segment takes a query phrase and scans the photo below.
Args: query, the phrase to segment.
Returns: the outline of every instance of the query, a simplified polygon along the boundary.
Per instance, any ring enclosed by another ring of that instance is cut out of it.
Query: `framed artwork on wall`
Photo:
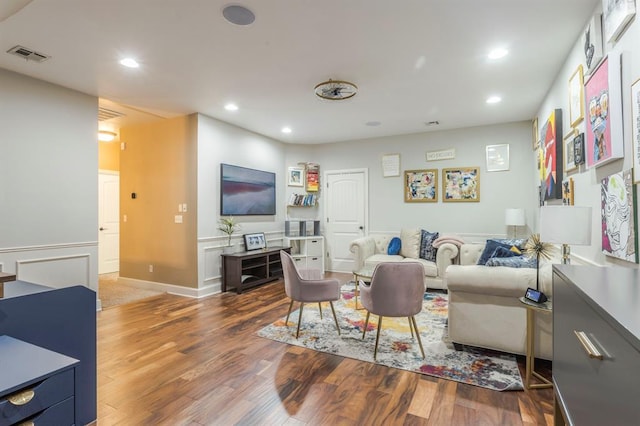
[[[569,118],[570,126],[574,127],[580,123],[584,118],[584,87],[583,68],[580,64],[569,79]]]
[[[584,149],[584,133],[580,133],[575,136],[573,141],[574,153],[574,161],[577,166],[584,164],[585,160]]]
[[[305,188],[307,192],[319,192],[319,166],[314,163],[308,163],[306,169],[306,188]]]
[[[562,205],[574,206],[574,183],[573,178],[568,178],[563,181],[562,186]]]
[[[555,109],[551,113],[542,127],[541,134],[541,147],[543,151],[543,157],[541,166],[542,186],[544,189],[544,200],[553,199],[561,199],[562,195],[561,190],[561,184],[563,177],[563,145],[560,141],[562,136],[562,109]]]
[[[404,173],[404,198],[405,202],[437,202],[437,198],[438,174],[437,169],[430,169],[428,170],[406,170]]]
[[[538,119],[537,117],[533,119],[532,124],[532,144],[533,150],[534,150],[538,149],[539,143],[539,136],[538,123]]]
[[[633,146],[633,171],[634,183],[640,182],[640,78],[631,85],[631,99],[632,107],[631,111],[632,129],[631,138]]]
[[[443,185],[442,189],[444,202],[480,202],[480,167],[465,167],[463,168],[448,168],[442,170],[443,181]]]
[[[400,176],[400,154],[396,153],[392,154],[384,154],[382,157],[382,165],[383,177],[389,177]]]
[[[288,186],[304,187],[304,168],[298,167],[288,167]]]
[[[585,98],[587,114],[586,133],[585,141],[586,163],[588,167],[596,167],[623,157],[623,150],[621,98],[620,85],[620,56],[610,54],[600,64],[587,81],[585,85]]]
[[[500,144],[498,145],[490,145],[486,146],[486,166],[488,172],[501,171],[509,171],[509,144]]]
[[[636,200],[636,186],[632,183],[631,168],[606,177],[601,182],[601,208],[602,230],[602,251],[606,255],[632,262],[638,263],[638,253],[635,218]]]
[[[585,74],[590,74],[596,67],[601,60],[603,56],[602,29],[601,22],[602,16],[601,14],[597,14],[592,17],[584,31],[582,37],[582,46],[584,46],[584,50],[586,70]]]
[[[604,40],[610,43],[617,41],[624,31],[629,22],[635,14],[635,0],[602,0],[604,34]]]
[[[575,161],[575,153],[574,144],[575,138],[577,134],[577,129],[572,129],[568,134],[564,136],[563,141],[563,152],[564,168],[564,172],[566,173],[577,170],[578,167]]]

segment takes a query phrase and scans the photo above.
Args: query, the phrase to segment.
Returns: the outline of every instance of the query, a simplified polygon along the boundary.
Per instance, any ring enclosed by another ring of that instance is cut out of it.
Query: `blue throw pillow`
[[[501,258],[497,257],[491,258],[486,262],[486,266],[502,266],[516,268],[537,268],[537,263],[535,258],[526,256],[513,256],[515,257]]]
[[[400,251],[401,247],[401,240],[399,237],[395,237],[390,240],[387,251],[388,256],[389,255],[398,255]]]
[[[511,250],[500,246],[496,248],[490,258],[503,258],[514,257],[520,255],[520,253],[517,253]]]
[[[491,241],[500,242],[498,243],[506,244],[510,246],[514,246],[521,250],[524,249],[524,245],[525,245],[528,239],[519,239],[514,238],[510,239],[491,239]]]
[[[419,257],[426,260],[431,261],[436,261],[437,248],[433,247],[433,243],[439,236],[439,232],[432,233],[422,229],[421,234],[421,240],[419,253]]]
[[[508,251],[511,247],[511,245],[502,243],[492,239],[486,241],[485,247],[479,259],[478,260],[477,265],[486,265],[487,260],[491,258],[495,250],[499,247],[505,247]]]

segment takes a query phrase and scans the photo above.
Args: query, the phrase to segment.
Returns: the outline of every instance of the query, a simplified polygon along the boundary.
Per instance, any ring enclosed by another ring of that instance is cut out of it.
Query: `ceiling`
[[[248,7],[256,16],[251,25],[241,26],[227,22],[221,13],[228,1],[208,0],[34,0],[0,23],[0,67],[100,97],[102,107],[126,109],[130,114],[113,121],[114,128],[141,119],[178,116],[198,112],[284,142],[299,143],[323,143],[528,120],[534,116],[565,59],[600,0],[268,0],[243,0],[233,3]],[[346,80],[358,86],[358,94],[347,100],[323,100],[314,95],[314,86],[328,79]],[[17,44],[52,57],[41,64],[4,53]],[[494,47],[505,47],[510,53],[500,60],[488,60],[487,55]],[[136,69],[125,68],[117,62],[124,57],[135,57],[141,65]],[[489,105],[485,102],[490,95],[499,95],[503,102]],[[224,107],[229,101],[238,105],[238,111],[227,111]],[[281,133],[283,125],[292,128],[290,135]],[[437,120],[439,125],[426,125]]]

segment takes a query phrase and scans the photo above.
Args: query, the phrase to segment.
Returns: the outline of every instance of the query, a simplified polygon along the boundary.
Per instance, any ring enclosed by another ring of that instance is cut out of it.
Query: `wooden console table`
[[[228,288],[235,288],[239,295],[245,288],[254,287],[277,279],[283,276],[282,267],[280,257],[280,249],[290,253],[290,247],[269,247],[271,248],[228,254],[222,254],[222,292],[226,292]]]

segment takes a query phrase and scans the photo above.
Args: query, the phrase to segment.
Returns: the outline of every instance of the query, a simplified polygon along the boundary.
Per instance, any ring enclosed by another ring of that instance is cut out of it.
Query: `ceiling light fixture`
[[[351,98],[356,94],[358,89],[356,85],[347,81],[337,80],[330,80],[315,85],[314,91],[317,96],[323,99],[332,100],[342,100]]]
[[[290,127],[284,127],[281,129],[282,133],[289,134],[293,131],[292,130]]]
[[[126,67],[131,68],[138,68],[139,66],[139,64],[135,59],[131,58],[125,58],[121,60],[120,59],[120,64]]]
[[[490,96],[486,101],[487,104],[495,104],[501,102],[501,97],[497,96]]]
[[[104,142],[110,142],[114,140],[117,135],[116,133],[109,131],[104,130],[100,130],[98,133],[98,140]]]
[[[226,105],[225,106],[224,108],[228,111],[236,111],[238,110],[238,106],[236,104],[230,103]]]
[[[488,59],[499,59],[507,55],[508,54],[508,50],[503,48],[495,48],[497,49],[493,49],[488,55]]]

